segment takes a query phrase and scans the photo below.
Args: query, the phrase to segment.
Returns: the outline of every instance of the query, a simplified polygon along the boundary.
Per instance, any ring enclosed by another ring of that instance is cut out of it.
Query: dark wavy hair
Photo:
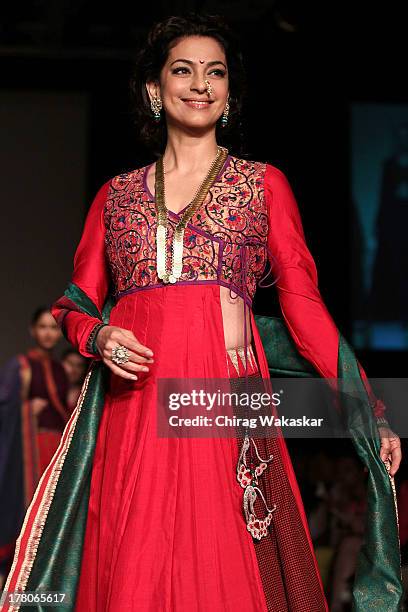
[[[51,313],[51,307],[47,305],[43,305],[39,307],[32,313],[30,322],[34,327],[44,313]]]
[[[227,127],[222,127],[217,121],[216,132],[217,142],[228,147],[232,146],[238,153],[243,153],[242,109],[246,88],[246,79],[243,58],[235,35],[222,17],[215,15],[189,13],[184,16],[172,16],[154,25],[148,33],[147,38],[141,45],[137,55],[130,81],[132,111],[138,135],[145,144],[158,156],[164,151],[167,135],[166,124],[163,114],[159,124],[154,121],[149,98],[145,84],[150,81],[159,82],[160,74],[171,48],[182,38],[190,36],[202,36],[214,38],[223,48],[227,59],[229,82],[229,99],[230,109]]]

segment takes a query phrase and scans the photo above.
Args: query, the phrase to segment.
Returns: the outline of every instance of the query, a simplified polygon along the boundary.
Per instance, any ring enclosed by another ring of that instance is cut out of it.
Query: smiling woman
[[[207,36],[190,36],[175,43],[169,50],[168,56],[160,72],[159,81],[154,80],[148,81],[146,87],[150,100],[160,99],[166,115],[166,130],[177,134],[189,130],[201,147],[201,139],[208,139],[210,157],[206,159],[201,157],[197,168],[191,167],[184,170],[177,167],[177,161],[168,155],[163,158],[166,168],[166,205],[168,209],[178,213],[185,203],[191,201],[197,188],[203,181],[208,167],[217,151],[216,144],[208,131],[208,125],[215,125],[223,113],[228,102],[229,82],[225,52],[219,41]],[[155,179],[155,172],[150,172],[147,179],[148,188],[152,191]]]
[[[151,122],[151,94],[146,87],[145,83],[158,84],[164,75],[163,68],[169,77],[173,73],[179,83],[182,98],[203,101],[216,101],[220,115],[227,106],[227,116],[216,122],[215,126],[217,143],[232,147],[236,150],[241,147],[239,127],[243,101],[246,93],[246,79],[243,60],[237,36],[228,29],[221,19],[213,18],[211,22],[204,16],[195,16],[194,21],[172,16],[166,23],[166,29],[154,28],[150,31],[146,45],[142,46],[137,56],[131,82],[135,122],[142,138],[159,156],[167,143],[167,106],[166,115],[162,113],[158,122]],[[183,34],[183,28],[195,41],[194,55],[189,55],[192,49],[190,44],[180,49],[177,43],[187,39]],[[198,90],[186,85],[192,80],[198,86]],[[210,94],[205,81],[210,83]],[[213,100],[214,91],[218,99]],[[181,90],[184,81],[184,95]],[[221,97],[225,103],[222,107]],[[206,47],[211,44],[211,49]]]
[[[160,154],[154,163],[113,177],[102,186],[92,203],[75,257],[72,283],[53,307],[53,314],[71,343],[93,361],[76,408],[29,509],[6,588],[33,591],[40,587],[72,596],[68,609],[77,612],[154,612],[161,610],[168,612],[325,612],[328,608],[299,490],[284,438],[275,431],[268,438],[209,437],[204,429],[200,435],[159,437],[157,430],[161,379],[178,379],[177,392],[184,392],[189,379],[225,380],[229,390],[246,390],[250,384],[259,393],[259,377],[270,383],[265,351],[251,306],[268,261],[271,267],[287,329],[299,353],[322,377],[337,378],[341,336],[319,293],[315,263],[307,247],[297,203],[284,173],[269,164],[233,156],[224,145],[223,137],[238,121],[243,86],[241,57],[226,26],[216,17],[193,15],[186,18],[173,17],[153,27],[139,56],[132,84],[140,133]],[[369,558],[367,575],[378,578],[377,583],[360,589],[359,612],[379,601],[381,610],[391,612],[401,595],[394,554],[397,549],[395,505],[383,516],[394,565],[379,555],[382,541]],[[392,477],[400,464],[399,437],[382,437],[382,460],[392,460]],[[376,465],[389,501],[394,504],[388,471],[376,456]],[[368,410],[383,418],[384,405],[371,394]]]

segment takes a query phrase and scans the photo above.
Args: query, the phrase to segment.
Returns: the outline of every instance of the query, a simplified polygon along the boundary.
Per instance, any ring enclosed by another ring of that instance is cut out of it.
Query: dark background
[[[331,314],[344,335],[350,339],[352,320],[351,304],[353,255],[350,238],[352,226],[350,187],[350,110],[352,102],[407,102],[405,67],[403,16],[393,4],[386,6],[265,1],[247,2],[159,2],[143,4],[123,2],[49,1],[2,3],[0,11],[0,60],[2,93],[37,92],[85,96],[87,114],[83,164],[83,199],[76,196],[52,213],[47,231],[54,236],[50,241],[50,271],[41,267],[41,279],[53,276],[48,295],[44,293],[44,302],[54,299],[65,289],[72,264],[72,257],[86,211],[101,184],[114,175],[152,161],[151,155],[138,143],[132,125],[128,91],[128,83],[135,48],[144,32],[155,20],[187,10],[214,12],[225,15],[240,36],[245,55],[249,85],[249,96],[244,115],[248,158],[271,162],[285,172],[297,197],[310,250],[317,261],[320,290]],[[2,360],[10,351],[23,350],[22,335],[13,350],[16,327],[21,328],[25,309],[27,321],[37,304],[30,300],[39,281],[35,274],[24,275],[24,258],[14,272],[24,278],[16,291],[4,283],[6,315],[3,319]],[[7,222],[2,224],[2,261],[6,271],[14,260],[13,251],[26,250],[33,270],[36,254],[36,233],[26,236],[23,245],[19,231],[19,205],[9,190],[1,205]],[[406,354],[401,352],[365,352],[358,355],[370,377],[405,376]],[[261,314],[278,314],[271,289],[258,291],[254,311]],[[76,240],[68,240],[64,225],[69,216],[66,206],[82,212],[72,233]],[[23,157],[13,162],[17,173],[29,172]],[[69,184],[69,172],[59,168],[57,173],[62,186]],[[3,134],[9,130],[7,143],[13,139],[12,124],[8,127],[7,122],[1,126]],[[46,134],[38,139],[39,150],[47,146]],[[3,184],[8,184],[8,172],[2,178]],[[50,177],[55,171],[51,161],[49,168]],[[9,219],[16,231],[9,232]],[[18,320],[12,320],[15,312],[19,313]]]

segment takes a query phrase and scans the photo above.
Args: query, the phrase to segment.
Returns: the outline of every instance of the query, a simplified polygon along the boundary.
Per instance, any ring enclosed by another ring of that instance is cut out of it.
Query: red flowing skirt
[[[154,352],[154,364],[134,382],[113,376],[106,396],[95,448],[84,546],[75,608],[76,612],[176,612],[235,612],[239,610],[258,612],[295,610],[301,612],[322,612],[326,609],[322,601],[318,579],[313,574],[310,584],[299,563],[300,575],[289,577],[301,606],[288,608],[284,586],[285,567],[281,567],[275,539],[266,553],[274,557],[272,572],[279,572],[280,578],[276,590],[276,608],[271,608],[271,596],[268,603],[261,573],[269,570],[260,563],[242,511],[243,489],[235,478],[239,451],[237,438],[159,438],[156,429],[157,377],[225,378],[244,374],[242,364],[235,370],[233,360],[225,351],[219,286],[194,285],[145,290],[121,298],[112,311],[110,323],[133,331],[137,339]],[[314,567],[307,538],[302,529],[302,518],[295,514],[297,506],[284,467],[285,456],[277,473],[291,502],[281,519],[292,564],[305,551],[309,555],[305,568]],[[296,521],[295,538],[290,539],[291,521]],[[256,364],[250,365],[249,373],[257,370]],[[301,536],[303,549],[296,547]],[[262,355],[262,374],[266,366]]]

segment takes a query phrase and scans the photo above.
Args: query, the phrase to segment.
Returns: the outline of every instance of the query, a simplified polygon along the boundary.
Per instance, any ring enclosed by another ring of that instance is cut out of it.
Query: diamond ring
[[[121,365],[128,362],[129,360],[129,351],[126,347],[122,345],[118,345],[112,349],[112,361],[117,364]]]

